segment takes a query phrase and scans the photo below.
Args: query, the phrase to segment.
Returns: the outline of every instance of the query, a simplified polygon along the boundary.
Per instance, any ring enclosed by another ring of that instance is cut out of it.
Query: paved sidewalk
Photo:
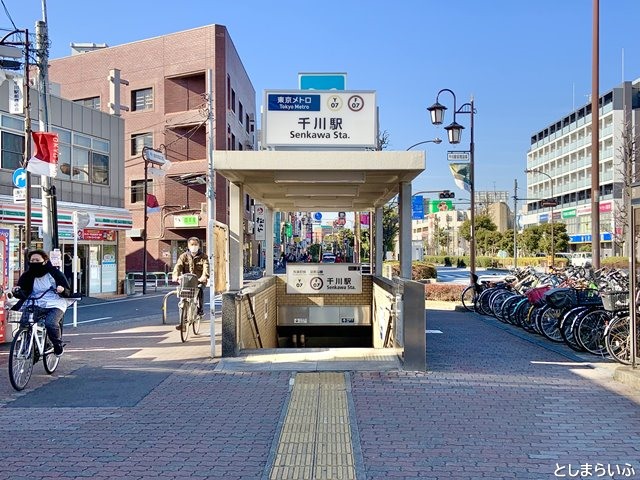
[[[635,475],[615,478],[640,478],[640,391],[612,379],[615,365],[607,362],[593,364],[544,341],[523,337],[501,324],[467,313],[431,309],[428,314],[428,372],[359,371],[356,365],[345,377],[353,460],[358,479],[543,479],[566,478],[586,464],[608,468],[634,468]],[[40,363],[34,367],[34,376],[24,393],[13,392],[4,373],[0,382],[0,422],[3,434],[0,449],[0,479],[199,479],[252,480],[278,478],[272,470],[291,398],[293,371],[227,370],[209,357],[208,324],[202,324],[202,335],[182,344],[175,328],[146,320],[114,326],[87,326],[66,333],[69,346],[57,373],[46,377]],[[7,371],[7,348],[0,350],[0,370]]]

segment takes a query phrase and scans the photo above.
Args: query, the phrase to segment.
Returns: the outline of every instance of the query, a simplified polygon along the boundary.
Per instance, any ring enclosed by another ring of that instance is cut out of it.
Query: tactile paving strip
[[[327,480],[356,479],[356,473],[349,420],[347,389],[344,373],[328,372],[296,373],[294,384],[283,427],[281,431],[275,459],[269,476],[270,480]]]

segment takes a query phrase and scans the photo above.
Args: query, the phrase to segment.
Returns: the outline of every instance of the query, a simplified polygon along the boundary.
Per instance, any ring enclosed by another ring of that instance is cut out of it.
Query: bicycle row
[[[483,283],[474,278],[471,285],[462,292],[462,303],[468,310],[494,317],[500,321],[520,327],[531,333],[539,334],[554,342],[564,342],[573,350],[601,356],[609,356],[621,364],[629,364],[631,360],[631,341],[628,279],[625,272],[613,269],[596,271],[582,268],[569,268],[564,271],[555,271],[550,274],[543,274],[530,268],[512,271],[502,283]],[[636,306],[640,297],[636,295]]]

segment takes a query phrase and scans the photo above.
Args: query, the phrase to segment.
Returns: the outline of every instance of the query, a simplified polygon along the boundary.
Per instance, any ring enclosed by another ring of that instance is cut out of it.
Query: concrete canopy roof
[[[360,211],[381,207],[397,194],[400,182],[412,182],[425,168],[425,153],[420,151],[214,151],[214,168],[231,182],[243,185],[245,192],[271,209],[286,211]]]

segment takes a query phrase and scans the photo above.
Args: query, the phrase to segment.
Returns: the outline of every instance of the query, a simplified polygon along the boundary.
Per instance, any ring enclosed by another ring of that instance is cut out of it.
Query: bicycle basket
[[[544,294],[553,287],[550,286],[542,286],[533,288],[526,292],[526,295],[530,304],[537,306],[540,306],[544,304]]]
[[[198,286],[198,279],[196,275],[192,274],[185,274],[180,277],[177,293],[179,298],[195,298],[197,294]]]
[[[568,308],[576,305],[577,301],[575,290],[570,288],[553,288],[544,293],[544,302],[553,308],[560,309]]]
[[[576,293],[577,297],[578,305],[598,305],[602,304],[602,300],[599,293],[597,289],[589,288],[584,289],[576,289]]]
[[[615,311],[627,309],[629,305],[629,292],[623,291],[625,292],[602,292],[601,297],[604,309],[608,311]]]

